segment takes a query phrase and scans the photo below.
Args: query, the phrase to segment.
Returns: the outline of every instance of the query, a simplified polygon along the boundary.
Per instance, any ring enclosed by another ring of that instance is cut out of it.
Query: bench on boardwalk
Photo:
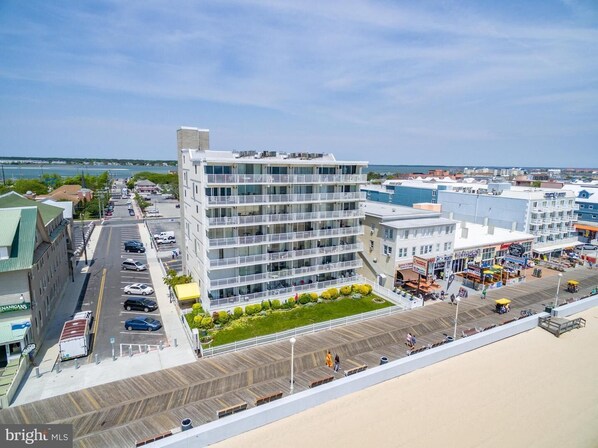
[[[217,412],[217,418],[221,418],[227,416],[243,411],[247,409],[247,404],[246,402],[242,402],[242,403],[222,409]]]
[[[493,325],[490,325],[482,329],[482,331],[486,331],[494,328],[498,325],[495,324],[491,324]]]
[[[309,388],[313,388],[330,382],[333,381],[334,377],[333,376],[329,376],[327,377],[312,381],[309,385]]]
[[[173,435],[172,431],[168,431],[143,440],[137,441],[135,445],[135,447],[140,447],[154,442],[165,438]]]
[[[274,393],[266,396],[260,397],[256,400],[255,405],[256,407],[270,402],[278,399],[282,398],[283,393],[279,391],[279,392]]]
[[[501,324],[502,325],[504,325],[512,323],[516,321],[517,319],[515,318],[513,319],[511,319],[506,321]]]
[[[420,353],[428,349],[428,346],[422,346],[422,347],[415,349],[414,349],[407,351],[407,356],[411,356],[411,355]]]
[[[360,365],[362,366],[355,367],[344,371],[344,375],[347,376],[348,376],[365,371],[366,370],[368,366],[366,365]]]
[[[463,330],[462,333],[462,337],[466,337],[471,336],[478,333],[480,330],[477,328],[468,328],[470,329]]]

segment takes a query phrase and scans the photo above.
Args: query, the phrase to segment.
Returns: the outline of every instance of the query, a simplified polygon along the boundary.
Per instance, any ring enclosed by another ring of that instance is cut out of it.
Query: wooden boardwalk
[[[288,395],[290,372],[290,344],[286,341],[205,359],[189,364],[54,397],[0,411],[0,423],[70,423],[74,425],[75,447],[132,447],[136,442],[179,426],[182,418],[190,417],[195,427],[217,419],[218,411],[245,402],[252,408],[259,398],[279,392]],[[295,392],[306,390],[313,381],[332,375],[337,379],[343,377],[343,370],[336,373],[323,365],[326,349],[339,354],[342,367],[348,369],[366,364],[371,368],[378,366],[381,355],[392,360],[406,356],[405,336],[408,331],[417,337],[418,347],[440,341],[445,333],[452,335],[456,307],[448,302],[438,302],[415,310],[300,337],[295,344]],[[545,306],[553,304],[557,278],[548,277],[489,292],[486,301],[473,296],[460,302],[459,310],[458,338],[463,330],[503,323],[519,316],[519,309],[543,311]],[[587,295],[598,283],[598,270],[578,269],[564,274],[563,281],[574,278],[580,281],[580,292],[573,295],[561,291],[562,303],[569,297]],[[502,316],[494,312],[494,300],[506,296],[512,300],[511,312]]]

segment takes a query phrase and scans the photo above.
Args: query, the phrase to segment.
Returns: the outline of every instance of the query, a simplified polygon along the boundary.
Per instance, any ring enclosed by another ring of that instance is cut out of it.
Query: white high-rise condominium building
[[[183,127],[177,131],[182,226],[185,239],[183,269],[199,282],[204,306],[212,310],[259,302],[266,299],[286,299],[304,291],[312,292],[357,282],[356,272],[361,266],[359,252],[364,249],[358,238],[364,231],[359,221],[365,217],[359,203],[365,200],[365,194],[360,192],[360,185],[366,183],[366,175],[361,173],[367,162],[339,162],[330,154],[293,153],[242,151],[210,151],[209,146],[209,131]]]

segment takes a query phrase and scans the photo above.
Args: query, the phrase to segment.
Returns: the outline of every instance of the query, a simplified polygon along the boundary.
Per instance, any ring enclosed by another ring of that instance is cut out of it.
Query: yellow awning
[[[499,265],[495,265],[497,264],[493,265],[493,268],[496,269],[503,269],[503,266]]]
[[[200,291],[198,283],[193,282],[193,283],[175,285],[174,289],[175,293],[179,301],[183,301],[190,300],[195,300],[199,299],[200,295]]]
[[[501,305],[506,305],[512,302],[511,301],[511,300],[504,298],[494,301],[498,304]]]
[[[570,280],[566,283],[574,285],[578,285],[579,283],[578,281],[574,280]]]

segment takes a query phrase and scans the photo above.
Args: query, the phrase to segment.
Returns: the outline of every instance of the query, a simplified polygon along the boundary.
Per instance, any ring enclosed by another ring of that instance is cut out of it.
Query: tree
[[[367,177],[367,179],[368,181],[377,180],[381,178],[381,176],[379,173],[375,172],[368,172]]]
[[[163,279],[164,284],[172,288],[179,284],[186,284],[190,283],[194,280],[191,275],[178,275],[174,269],[169,269],[166,276]]]
[[[30,191],[39,195],[48,194],[48,187],[42,182],[38,180],[34,179],[18,179],[14,184],[14,191],[15,191],[21,194],[24,194]]]

